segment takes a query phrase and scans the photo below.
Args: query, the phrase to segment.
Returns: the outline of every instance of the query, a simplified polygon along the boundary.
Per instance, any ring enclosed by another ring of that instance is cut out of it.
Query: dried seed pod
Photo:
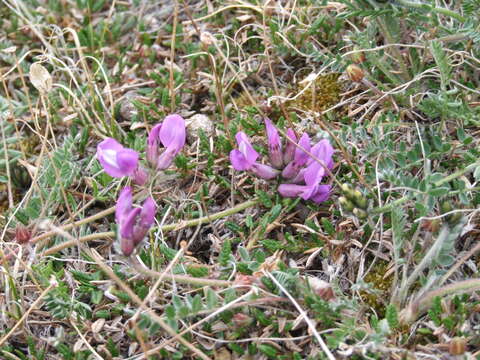
[[[355,64],[351,64],[346,68],[346,72],[349,77],[351,81],[356,82],[361,82],[365,75],[363,70],[357,65]]]
[[[18,225],[15,230],[15,240],[20,244],[24,244],[29,242],[32,237],[32,231],[28,228],[24,226],[20,225]]]
[[[449,351],[451,355],[463,355],[466,351],[466,339],[461,337],[455,337],[453,338],[452,338],[449,344]]]

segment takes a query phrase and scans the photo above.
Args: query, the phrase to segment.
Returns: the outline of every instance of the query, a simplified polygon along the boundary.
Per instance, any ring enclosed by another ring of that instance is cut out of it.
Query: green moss
[[[384,301],[389,299],[389,295],[393,280],[393,276],[389,276],[385,278],[385,274],[387,271],[387,263],[382,261],[377,263],[369,273],[364,278],[365,283],[371,284],[372,291],[362,291],[361,294],[362,299],[366,304],[374,309],[379,317],[382,318],[385,316],[386,307],[388,304]]]
[[[342,88],[341,84],[338,80],[340,75],[339,73],[331,73],[319,76],[311,83],[306,81],[304,82],[301,81],[297,87],[295,93],[303,92],[302,94],[293,100],[287,102],[286,105],[290,108],[295,108],[307,111],[321,112],[333,106],[339,102],[340,98],[341,88]]]

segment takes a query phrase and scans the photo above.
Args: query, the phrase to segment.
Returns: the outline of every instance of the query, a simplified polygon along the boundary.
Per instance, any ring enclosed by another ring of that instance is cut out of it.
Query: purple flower
[[[304,177],[305,185],[293,184],[281,184],[278,189],[279,193],[284,197],[296,197],[298,196],[305,200],[311,200],[317,203],[325,201],[329,195],[331,187],[330,185],[320,185],[320,181],[321,181],[325,172],[323,167],[318,167],[316,162],[308,166],[304,173]]]
[[[311,200],[317,203],[321,203],[329,198],[331,187],[330,185],[323,185],[311,186],[292,184],[282,184],[277,188],[280,195],[284,197],[300,197],[305,200]]]
[[[97,145],[97,158],[107,174],[113,177],[121,177],[131,175],[137,170],[139,156],[137,152],[131,149],[124,147],[113,138],[107,138]]]
[[[265,179],[272,179],[279,175],[279,171],[267,165],[256,162],[256,161],[259,156],[258,152],[252,146],[247,136],[244,132],[238,132],[236,135],[236,139],[238,147],[230,152],[230,160],[235,170],[240,171],[247,170],[251,171],[258,176]]]
[[[300,147],[296,147],[293,160],[289,163],[287,165],[282,172],[282,176],[286,179],[290,179],[296,177],[302,167],[306,164],[310,156],[300,148],[301,147],[309,153],[311,149],[310,142],[309,134],[304,133],[300,139],[298,143]]]
[[[333,157],[334,150],[330,143],[327,139],[323,139],[313,146],[311,150],[312,155],[316,158],[310,157],[308,163],[309,164],[315,161],[318,165],[318,161],[315,160],[318,159],[322,161],[324,166],[326,166],[330,170],[333,166],[333,160],[332,155]]]
[[[143,239],[152,225],[153,224],[156,210],[156,206],[154,201],[151,197],[147,198],[143,204],[142,208],[132,208],[132,191],[131,187],[125,187],[121,192],[117,201],[115,216],[116,222],[118,227],[118,231],[122,253],[126,256],[130,256],[133,252],[135,248]]]
[[[147,159],[152,166],[159,170],[167,169],[173,161],[174,157],[179,153],[185,144],[186,136],[186,128],[184,119],[180,116],[176,114],[166,116],[163,122],[154,126],[149,134],[147,141]],[[165,148],[162,154],[159,153],[159,141]]]
[[[260,155],[252,146],[248,137],[244,132],[238,132],[235,137],[239,148],[230,151],[230,160],[235,170],[242,171],[247,170],[265,179],[273,179],[279,175],[282,168],[281,175],[288,183],[281,184],[278,188],[279,193],[285,197],[300,197],[305,200],[311,200],[317,203],[325,201],[330,196],[331,185],[321,183],[324,176],[333,166],[332,156],[334,151],[328,140],[323,140],[311,147],[309,135],[304,133],[298,141],[293,129],[288,129],[286,133],[287,141],[284,152],[282,154],[282,145],[278,131],[269,119],[265,118],[265,122],[268,141],[269,159],[273,167],[257,162]]]
[[[331,168],[333,164],[332,156],[334,151],[328,140],[322,140],[311,149],[311,153],[317,159],[311,158],[307,159],[309,165],[299,173],[303,174],[305,185],[291,184],[281,184],[278,189],[280,194],[285,197],[295,197],[299,196],[305,200],[311,200],[317,203],[325,201],[329,195],[331,187],[330,185],[319,185],[326,171],[324,167]]]
[[[259,155],[253,147],[250,142],[247,136],[244,132],[238,132],[235,137],[239,149],[235,149],[230,152],[230,159],[233,166],[235,170],[240,171],[246,170],[250,170],[255,163]]]
[[[147,161],[154,167],[156,167],[159,151],[159,143],[158,139],[160,130],[163,123],[159,123],[153,127],[148,135],[147,142],[147,146],[146,153]]]
[[[270,163],[276,168],[283,168],[283,159],[282,148],[280,138],[278,131],[271,121],[267,118],[264,119],[265,122],[268,142],[269,156]]]

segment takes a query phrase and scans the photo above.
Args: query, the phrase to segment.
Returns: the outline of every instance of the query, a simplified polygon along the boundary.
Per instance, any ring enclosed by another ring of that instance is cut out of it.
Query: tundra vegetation
[[[480,359],[480,156],[480,0],[159,0],[0,0],[0,359],[45,360],[136,359]]]

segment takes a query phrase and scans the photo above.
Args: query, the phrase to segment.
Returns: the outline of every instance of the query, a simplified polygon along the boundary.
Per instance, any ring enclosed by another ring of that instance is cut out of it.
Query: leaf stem
[[[433,12],[454,18],[455,19],[462,23],[466,22],[466,18],[461,15],[451,10],[445,8],[435,7],[432,6],[428,4],[424,4],[416,2],[414,2],[406,0],[397,0],[399,3],[405,6],[417,9],[427,9],[432,11]]]

